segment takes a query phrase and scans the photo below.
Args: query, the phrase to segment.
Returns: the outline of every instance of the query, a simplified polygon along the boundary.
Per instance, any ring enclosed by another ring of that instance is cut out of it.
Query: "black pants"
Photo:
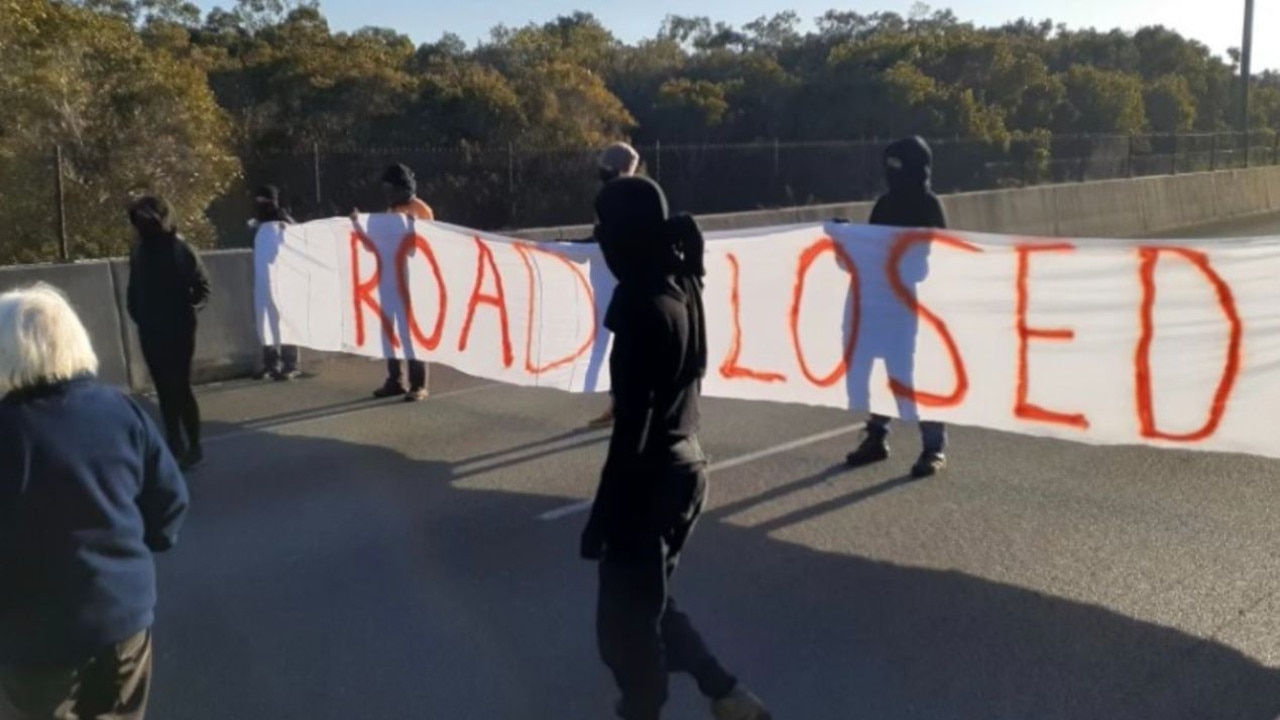
[[[146,711],[152,674],[152,644],[150,631],[145,631],[77,663],[55,666],[0,668],[0,716],[6,720],[97,720],[104,717],[113,720],[143,720]]]
[[[597,613],[597,636],[602,659],[611,671],[623,695],[620,710],[626,720],[657,720],[667,697],[668,673],[681,672],[693,675],[703,695],[715,700],[732,692],[737,680],[724,670],[670,594],[669,585],[681,553],[701,511],[705,499],[707,474],[700,470],[667,470],[646,523],[616,535],[610,534],[599,570],[600,583]]]
[[[172,333],[146,332],[141,334],[141,342],[144,358],[156,390],[169,448],[179,459],[189,450],[200,449],[200,413],[191,383],[191,374],[195,343],[195,332],[193,328]]]
[[[407,360],[409,379],[410,383],[408,389],[412,391],[427,388],[427,366],[424,361],[416,360]],[[402,373],[400,363],[397,359],[392,358],[387,361],[388,374],[387,385],[403,387],[402,380]]]

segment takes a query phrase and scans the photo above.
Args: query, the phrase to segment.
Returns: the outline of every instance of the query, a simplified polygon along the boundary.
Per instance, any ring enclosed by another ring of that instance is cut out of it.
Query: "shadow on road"
[[[564,499],[456,488],[450,463],[412,460],[387,449],[324,439],[272,436],[241,446],[221,446],[191,478],[193,509],[179,549],[161,560],[154,718],[241,720],[388,718],[476,718],[482,720],[587,720],[608,717],[613,690],[596,657],[592,633],[595,572],[575,556],[578,520],[548,523],[533,519]],[[810,720],[1176,719],[1270,720],[1280,713],[1280,675],[1227,646],[1089,606],[954,572],[919,569],[822,552],[720,522],[718,510],[701,525],[677,582],[677,593],[726,661],[774,705],[777,717]],[[675,684],[671,718],[704,717],[686,684]],[[908,488],[900,478],[838,500],[870,502],[881,492]],[[210,432],[244,429],[215,423]]]

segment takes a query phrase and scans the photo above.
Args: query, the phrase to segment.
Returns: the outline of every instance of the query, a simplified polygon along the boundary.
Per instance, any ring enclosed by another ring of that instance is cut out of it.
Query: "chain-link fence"
[[[239,157],[240,178],[206,209],[205,218],[187,222],[204,244],[243,248],[252,238],[246,227],[252,189],[268,183],[280,187],[283,202],[300,221],[348,213],[354,208],[373,212],[386,205],[378,179],[386,165],[403,162],[417,172],[420,196],[433,206],[440,220],[488,230],[589,223],[592,218],[591,203],[598,186],[595,152],[533,149],[511,146],[480,149],[386,148],[331,148],[316,146],[300,151],[263,151]],[[1280,134],[1257,133],[1109,136],[1045,136],[1006,143],[934,139],[934,186],[939,193],[948,193],[1280,164]],[[675,211],[714,213],[871,199],[883,189],[880,156],[883,140],[815,143],[763,143],[732,145],[657,144],[639,147],[645,173],[662,184]],[[96,187],[78,167],[75,155],[50,148],[44,177],[6,178],[6,160],[0,156],[0,186],[20,184],[29,192],[0,196],[0,218],[22,218],[24,253],[5,252],[5,261],[86,257],[118,251],[118,245],[93,239],[115,232],[127,243],[128,229],[116,207],[109,231],[87,225],[102,221],[104,188]]]

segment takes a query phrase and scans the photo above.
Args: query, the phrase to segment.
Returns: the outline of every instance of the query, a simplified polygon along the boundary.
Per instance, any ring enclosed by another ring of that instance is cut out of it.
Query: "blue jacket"
[[[12,392],[0,400],[0,666],[73,662],[151,627],[156,599],[155,570],[152,553],[172,548],[189,503],[185,481],[156,426],[131,397],[87,378],[43,387]]]

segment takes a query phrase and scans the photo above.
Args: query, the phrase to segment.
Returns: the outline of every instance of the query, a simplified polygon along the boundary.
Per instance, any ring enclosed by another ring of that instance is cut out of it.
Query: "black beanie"
[[[254,195],[254,200],[268,202],[273,205],[279,205],[280,190],[274,185],[267,185],[258,189]]]
[[[416,185],[416,181],[413,171],[407,166],[403,164],[395,164],[387,167],[381,178],[382,182],[401,189],[414,189]]]
[[[156,196],[143,196],[132,203],[127,211],[131,223],[143,237],[151,237],[161,235],[173,235],[176,231],[176,225],[171,207],[164,199]]]

